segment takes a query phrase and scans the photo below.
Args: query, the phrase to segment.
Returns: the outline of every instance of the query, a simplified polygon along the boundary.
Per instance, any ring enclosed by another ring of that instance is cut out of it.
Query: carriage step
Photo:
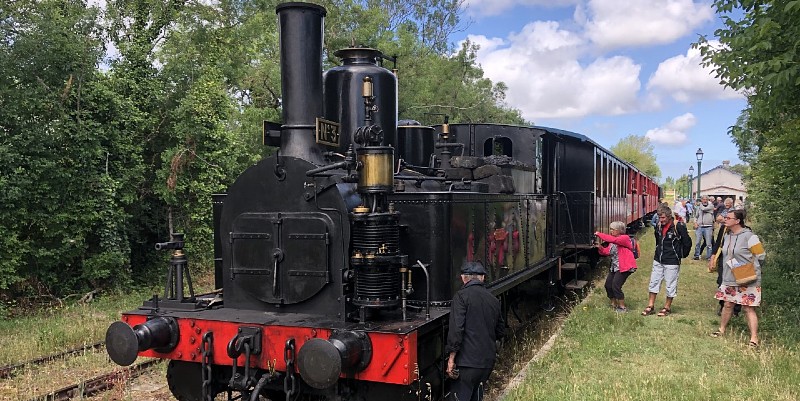
[[[578,264],[576,263],[562,263],[561,268],[561,270],[574,270],[576,269]]]
[[[573,280],[565,284],[565,288],[569,290],[578,290],[582,289],[588,285],[588,281],[584,280]]]
[[[589,268],[589,264],[583,263],[575,263],[569,262],[571,263],[562,263],[561,268],[561,270],[575,270],[579,267],[583,269]]]

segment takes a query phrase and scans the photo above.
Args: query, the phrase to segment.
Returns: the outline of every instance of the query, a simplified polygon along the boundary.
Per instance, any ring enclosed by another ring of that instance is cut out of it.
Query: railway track
[[[91,378],[30,399],[29,401],[64,401],[76,398],[82,399],[110,389],[118,385],[123,385],[130,380],[147,372],[149,368],[161,362],[161,359],[151,359],[131,366],[126,368],[116,370],[112,372],[99,375]]]
[[[78,362],[78,368],[69,365],[76,365],[77,358],[96,358],[97,352],[101,352],[105,344],[103,341],[40,357],[23,362],[0,367],[0,399],[25,399],[34,394],[47,391],[37,395],[29,400],[58,401],[86,398],[112,389],[118,386],[126,386],[132,379],[144,375],[155,365],[161,362],[161,359],[150,359],[126,368],[120,368],[115,366],[101,367],[105,363],[92,362],[88,371],[101,372],[90,378],[77,380],[70,384],[69,377],[86,377],[85,362]],[[61,387],[51,391],[47,388]],[[54,378],[60,376],[59,381]],[[3,390],[12,390],[10,393]],[[103,360],[108,359],[104,355]]]
[[[56,360],[92,351],[105,345],[104,341],[100,341],[89,345],[87,345],[41,357],[20,363],[8,365],[0,367],[0,379],[3,379],[12,377],[25,368],[50,362]]]

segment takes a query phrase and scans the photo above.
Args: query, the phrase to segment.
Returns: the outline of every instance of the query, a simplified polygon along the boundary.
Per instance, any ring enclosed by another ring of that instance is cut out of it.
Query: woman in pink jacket
[[[628,310],[625,305],[622,287],[628,278],[637,268],[636,261],[633,252],[633,243],[630,237],[625,233],[626,227],[624,223],[620,221],[615,221],[610,224],[610,234],[605,234],[597,231],[595,234],[602,244],[594,245],[598,248],[598,253],[603,256],[611,256],[610,270],[605,283],[605,288],[612,307],[616,312],[627,312]]]

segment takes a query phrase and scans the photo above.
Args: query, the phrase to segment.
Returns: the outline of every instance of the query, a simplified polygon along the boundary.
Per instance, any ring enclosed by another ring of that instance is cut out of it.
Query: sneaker
[[[617,307],[613,310],[618,313],[626,313],[628,312],[628,308],[626,307]]]
[[[694,256],[693,259],[694,260],[698,260],[701,259],[697,256]]]

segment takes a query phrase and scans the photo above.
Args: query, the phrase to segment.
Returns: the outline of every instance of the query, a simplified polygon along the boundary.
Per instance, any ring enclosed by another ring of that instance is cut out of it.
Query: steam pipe
[[[430,320],[430,280],[428,270],[420,260],[417,260],[417,264],[422,268],[424,273],[426,277],[426,320]]]

